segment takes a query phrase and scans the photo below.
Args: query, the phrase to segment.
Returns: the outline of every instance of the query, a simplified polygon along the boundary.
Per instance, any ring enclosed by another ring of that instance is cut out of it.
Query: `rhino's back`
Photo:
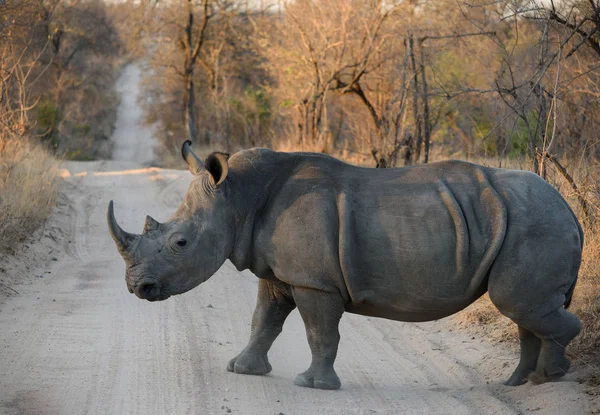
[[[506,225],[506,206],[497,191],[491,186],[486,169],[469,163],[457,162],[443,162],[403,169],[389,169],[385,174],[373,169],[367,172],[359,171],[347,178],[337,196],[340,220],[339,258],[347,289],[352,300],[348,309],[353,312],[403,320],[426,320],[443,317],[463,308],[484,292],[487,273],[503,242]]]
[[[277,277],[290,284],[328,290],[340,290],[348,299],[347,311],[402,320],[428,320],[449,315],[468,305],[486,290],[488,271],[503,245],[507,227],[518,226],[528,230],[538,223],[527,211],[544,209],[566,224],[570,211],[558,193],[535,175],[524,172],[487,168],[464,162],[450,161],[397,169],[369,169],[352,166],[327,156],[300,153],[286,154],[271,152],[267,154],[286,172],[261,224],[260,250]]]

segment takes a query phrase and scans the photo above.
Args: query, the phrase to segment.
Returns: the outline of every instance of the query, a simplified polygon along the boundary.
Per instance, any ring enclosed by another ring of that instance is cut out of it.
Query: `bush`
[[[58,163],[45,149],[38,145],[33,145],[25,140],[13,139],[2,143],[0,150],[0,252],[11,252],[17,242],[21,241],[33,232],[46,218],[50,213],[55,203],[58,190]]]
[[[36,107],[37,113],[37,127],[42,140],[50,143],[55,148],[58,144],[58,138],[57,129],[61,119],[60,112],[56,104],[46,98],[41,101]]]

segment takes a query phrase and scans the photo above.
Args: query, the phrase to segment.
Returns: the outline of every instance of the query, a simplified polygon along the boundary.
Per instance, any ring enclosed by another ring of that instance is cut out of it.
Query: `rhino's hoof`
[[[548,382],[553,382],[557,381],[565,375],[568,371],[570,367],[570,361],[565,357],[563,356],[552,361],[544,367],[539,365],[535,372],[531,373],[528,378],[529,381],[534,384],[540,384]]]
[[[519,386],[525,384],[528,380],[528,375],[532,373],[535,368],[524,366],[519,365],[511,376],[503,385],[510,386]]]
[[[528,378],[528,380],[532,383],[536,385],[542,384],[548,382],[555,382],[559,380],[564,374],[549,376],[535,372],[531,374],[530,374]]]
[[[230,360],[227,366],[227,370],[238,374],[261,375],[265,375],[271,372],[272,368],[266,356],[251,355],[242,353],[238,356]]]
[[[559,380],[567,373],[563,371],[548,375],[545,370],[543,374],[538,371],[535,372],[530,374],[528,380],[532,383],[537,385],[542,384],[548,382],[555,382]]]
[[[527,378],[523,378],[522,376],[518,376],[512,375],[505,383],[504,381],[504,385],[509,386],[519,386],[524,384],[527,382]]]
[[[311,374],[307,372],[296,375],[294,383],[298,386],[305,387],[328,390],[336,390],[340,388],[341,384],[339,377],[334,373],[327,376],[316,378]]]

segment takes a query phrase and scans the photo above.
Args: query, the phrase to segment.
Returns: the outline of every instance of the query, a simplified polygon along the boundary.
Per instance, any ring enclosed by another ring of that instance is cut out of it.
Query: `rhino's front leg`
[[[294,287],[293,292],[295,300],[305,325],[308,341],[312,354],[312,361],[308,370],[298,375],[295,380],[295,385],[321,389],[340,389],[341,383],[333,367],[336,357],[340,337],[338,328],[339,322],[344,311],[344,305],[342,297],[338,294],[316,290]]]
[[[281,333],[284,322],[287,317],[296,306],[288,287],[283,284],[260,279],[256,306],[253,316],[249,343],[239,355],[229,361],[227,371],[243,374],[262,375],[269,373],[272,368],[268,361],[267,354],[277,336]]]

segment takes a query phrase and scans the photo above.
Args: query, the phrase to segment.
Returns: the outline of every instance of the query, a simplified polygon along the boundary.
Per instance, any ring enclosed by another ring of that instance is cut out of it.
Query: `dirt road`
[[[106,229],[105,210],[109,200],[115,199],[117,217],[124,229],[140,232],[146,213],[163,222],[177,208],[190,180],[189,172],[144,168],[139,161],[66,162],[62,202],[32,248],[22,256],[18,265],[25,276],[17,294],[5,299],[0,308],[0,413],[13,414],[229,414],[426,414],[514,414],[518,413],[585,414],[591,410],[587,395],[570,374],[565,381],[538,386],[506,387],[500,385],[517,363],[517,353],[452,330],[446,321],[422,324],[401,323],[346,314],[341,323],[342,340],[336,367],[343,384],[340,391],[320,391],[293,386],[294,376],[308,367],[310,355],[301,319],[295,310],[269,355],[274,371],[264,378],[226,373],[226,362],[246,345],[258,280],[248,272],[239,273],[228,261],[208,282],[190,292],[157,304],[139,300],[127,291],[124,280],[124,265]],[[27,260],[48,250],[48,263],[35,269]]]
[[[121,161],[136,162],[140,164],[149,164],[154,158],[153,152],[156,141],[153,136],[153,129],[143,123],[143,110],[140,104],[140,98],[141,66],[137,64],[132,64],[125,67],[118,81],[116,86],[121,96],[121,101],[118,110],[118,114],[112,138],[114,145],[112,159]]]

